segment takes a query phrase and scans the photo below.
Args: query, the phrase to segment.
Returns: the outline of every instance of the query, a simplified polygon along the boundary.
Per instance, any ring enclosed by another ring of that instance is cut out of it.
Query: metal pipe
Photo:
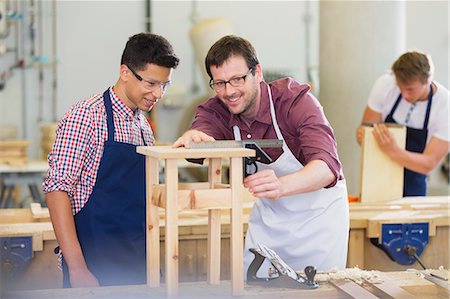
[[[305,64],[307,81],[311,86],[313,89],[313,80],[311,72],[310,51],[310,37],[311,25],[310,27],[311,19],[310,5],[309,0],[305,1],[305,11],[303,21],[304,19],[305,26],[304,24],[305,32]]]
[[[16,33],[16,38],[18,42],[18,58],[17,63],[21,73],[22,100],[21,104],[22,116],[21,123],[22,121],[22,133],[21,135],[23,139],[28,139],[27,121],[28,117],[27,108],[27,94],[26,96],[27,86],[26,75],[24,71],[25,63],[24,59],[25,55],[25,34],[19,34],[19,24],[20,24],[20,28],[22,32],[25,32],[25,18],[20,18],[20,22],[16,27],[17,28]],[[21,7],[20,11],[23,13],[25,10],[26,1],[20,1]],[[22,62],[19,60],[23,59]],[[20,10],[18,8],[17,12]]]
[[[38,22],[38,58],[38,78],[39,82],[38,93],[38,113],[37,122],[39,123],[43,121],[44,97],[44,68],[42,59],[43,53],[43,20],[42,1],[38,1],[37,16]]]
[[[151,11],[151,0],[148,0],[144,3],[146,3],[146,17],[145,21],[146,27],[146,32],[151,32],[152,28]]]
[[[57,117],[57,20],[56,16],[57,10],[57,0],[52,0],[52,57],[51,61],[52,71],[52,77],[53,81],[52,88],[52,121],[56,123]]]
[[[10,33],[10,26],[8,18],[8,13],[10,5],[10,1],[8,0],[9,1],[5,1],[5,10],[3,13],[3,15],[0,15],[0,18],[3,18],[5,23],[5,28],[2,33],[1,31],[0,33],[0,38],[2,39],[8,37]],[[15,2],[17,2],[16,0]]]
[[[191,74],[192,83],[191,86],[191,91],[193,94],[197,94],[199,92],[200,88],[199,84],[198,84],[196,68],[197,66],[195,54],[195,52],[192,53]],[[198,21],[199,17],[198,15],[197,2],[198,1],[194,0],[192,1],[190,18],[191,24],[192,26],[196,24]]]

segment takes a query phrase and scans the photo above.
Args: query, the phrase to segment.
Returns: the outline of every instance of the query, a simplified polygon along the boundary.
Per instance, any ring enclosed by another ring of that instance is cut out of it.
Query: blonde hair
[[[402,83],[407,83],[415,79],[419,79],[422,83],[426,84],[433,74],[434,66],[430,56],[424,53],[416,51],[410,51],[412,52],[407,52],[400,56],[394,63],[391,68],[397,80]]]

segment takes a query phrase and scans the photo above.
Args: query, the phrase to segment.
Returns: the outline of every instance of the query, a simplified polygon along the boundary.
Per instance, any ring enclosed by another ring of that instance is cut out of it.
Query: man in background
[[[449,115],[450,93],[445,87],[432,79],[433,71],[433,65],[430,57],[424,53],[413,51],[402,54],[392,65],[392,72],[382,75],[375,83],[370,94],[367,107],[364,112],[362,122],[375,123],[373,133],[376,140],[382,151],[398,163],[404,167],[404,196],[425,196],[427,192],[427,174],[437,167],[450,150]],[[383,123],[396,123],[406,126],[407,131],[406,140],[406,149],[400,148]],[[357,141],[360,145],[363,137],[363,127],[359,126],[356,133]]]

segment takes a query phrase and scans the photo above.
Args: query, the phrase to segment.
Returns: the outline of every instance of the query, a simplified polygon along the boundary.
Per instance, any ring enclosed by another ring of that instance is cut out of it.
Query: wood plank
[[[208,235],[207,258],[208,269],[207,274],[207,280],[209,284],[219,285],[220,281],[220,270],[221,226],[221,213],[220,209],[208,209]],[[209,159],[208,176],[208,180],[211,188],[214,188],[214,183],[221,183],[222,173],[222,158],[216,159]],[[229,204],[231,196],[231,188],[227,203]],[[215,199],[216,195],[214,194],[210,201]]]
[[[228,189],[211,189],[189,190],[177,190],[178,204],[177,210],[209,209],[226,209],[231,207],[229,199],[231,196],[231,189],[227,188]],[[153,204],[164,209],[166,208],[166,195],[165,190],[167,190],[165,184],[153,186],[152,199]]]
[[[243,242],[242,203],[243,187],[242,183],[243,179],[243,166],[242,159],[238,158],[230,158],[230,184],[232,192],[231,201],[231,246],[231,274],[232,292],[233,296],[238,296],[243,294],[244,287],[243,266]]]
[[[39,203],[30,203],[30,207],[31,213],[34,219],[50,219],[48,208],[42,208],[41,204]]]
[[[380,149],[372,133],[373,127],[364,127],[364,134],[361,146],[361,160],[360,183],[360,196],[361,202],[372,202],[393,199],[397,199],[403,197],[403,167],[393,160]],[[406,127],[388,127],[389,131],[393,136],[400,148],[405,148],[406,138]]]
[[[153,190],[152,186],[159,183],[159,175],[158,160],[147,156],[145,160],[146,162],[146,252],[147,274],[147,286],[151,288],[160,286],[160,245],[159,208],[152,203],[152,195]]]
[[[178,170],[177,161],[174,159],[165,159],[165,165],[166,199],[166,207],[165,211],[166,215],[165,224],[165,277],[167,296],[178,296],[178,284],[179,276],[178,269],[179,265],[178,238],[178,229],[177,214],[178,200],[177,196],[178,184]]]
[[[378,299],[381,297],[378,297],[371,293],[370,292],[359,285],[351,281],[341,280],[330,280],[329,282],[344,292],[356,299]]]
[[[146,155],[161,159],[187,159],[216,158],[244,157],[255,157],[255,150],[244,148],[221,148],[217,149],[213,148],[209,149],[197,149],[177,148],[173,148],[170,146],[137,146],[137,152]]]
[[[419,297],[418,297],[413,294],[409,292],[408,292],[399,286],[393,283],[388,281],[383,281],[385,282],[374,284],[373,285],[373,286],[381,290],[391,296],[392,298],[397,299],[419,299]]]
[[[364,269],[364,247],[365,233],[364,229],[351,229],[349,235],[349,242],[347,263],[347,267],[359,267],[360,269]]]

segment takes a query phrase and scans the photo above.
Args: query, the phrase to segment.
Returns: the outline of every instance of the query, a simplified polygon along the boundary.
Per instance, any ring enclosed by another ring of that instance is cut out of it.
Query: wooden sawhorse
[[[137,152],[146,156],[146,181],[147,269],[147,287],[160,287],[160,246],[159,207],[165,209],[165,277],[167,296],[178,296],[178,211],[190,209],[208,209],[208,268],[207,279],[209,284],[220,284],[220,261],[221,221],[220,209],[230,209],[231,245],[230,251],[232,295],[242,295],[244,286],[243,269],[243,209],[242,205],[243,197],[243,157],[255,156],[255,150],[239,148],[197,149],[173,148],[166,146],[137,146]],[[191,183],[183,185],[178,183],[178,169],[177,160],[184,159],[198,159],[203,158],[208,159],[208,183]],[[229,186],[221,183],[223,158],[229,159]],[[159,184],[159,160],[164,160],[165,174],[164,178],[165,184]]]

